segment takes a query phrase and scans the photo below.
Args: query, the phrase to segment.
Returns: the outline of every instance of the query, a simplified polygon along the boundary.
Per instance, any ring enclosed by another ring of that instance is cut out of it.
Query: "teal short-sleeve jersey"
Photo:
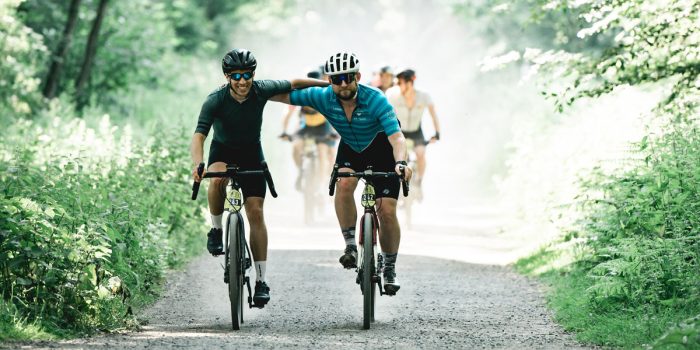
[[[331,86],[323,87],[313,87],[292,91],[290,95],[290,101],[292,105],[310,106],[322,113],[350,148],[360,153],[370,145],[377,134],[384,132],[388,137],[400,131],[400,126],[394,110],[380,90],[363,84],[358,84],[357,101],[357,106],[350,121],[347,120],[345,113]]]

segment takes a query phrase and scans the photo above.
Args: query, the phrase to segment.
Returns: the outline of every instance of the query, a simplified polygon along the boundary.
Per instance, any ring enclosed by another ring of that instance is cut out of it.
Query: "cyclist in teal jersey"
[[[330,87],[314,87],[293,91],[281,100],[286,103],[312,107],[324,115],[341,137],[336,159],[341,171],[363,171],[369,166],[380,172],[394,171],[400,174],[406,165],[406,143],[394,110],[380,90],[360,83],[359,61],[353,53],[341,52],[330,57],[323,68],[329,76]],[[396,213],[397,201],[400,186],[398,178],[375,180],[378,216],[380,221],[379,238],[385,261],[384,276],[384,287],[389,293],[398,291],[400,285],[397,279],[395,266],[400,242],[400,227]],[[355,227],[357,220],[357,212],[353,194],[358,183],[357,179],[343,178],[338,181],[335,199],[336,213],[346,245],[345,251],[338,261],[346,268],[355,268],[357,261],[357,247],[355,241]],[[405,180],[410,180],[412,170],[407,166],[404,172]]]
[[[201,109],[196,129],[191,142],[191,157],[194,164],[193,175],[195,181],[200,182],[202,177],[197,172],[198,165],[203,162],[203,144],[212,126],[215,133],[210,148],[207,171],[218,172],[226,171],[226,166],[236,164],[242,170],[260,170],[264,156],[260,141],[263,108],[268,100],[279,101],[293,89],[315,86],[328,86],[327,82],[313,79],[279,80],[254,80],[257,61],[250,51],[243,49],[233,49],[226,54],[222,61],[222,68],[227,84],[217,89],[208,96]],[[270,300],[269,289],[265,279],[267,252],[267,231],[263,214],[263,204],[266,192],[266,183],[264,177],[246,178],[239,179],[244,200],[244,205],[250,228],[250,244],[257,274],[254,298],[255,304],[264,305]],[[223,255],[222,220],[226,179],[212,179],[208,189],[208,200],[212,223],[212,227],[208,234],[207,250],[214,255]]]

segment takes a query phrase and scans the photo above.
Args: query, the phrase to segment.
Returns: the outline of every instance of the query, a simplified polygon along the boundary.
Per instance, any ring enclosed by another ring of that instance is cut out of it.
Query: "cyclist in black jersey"
[[[264,156],[260,141],[263,108],[268,100],[279,101],[293,89],[315,86],[326,87],[328,82],[312,79],[278,80],[254,80],[257,62],[253,54],[246,49],[234,49],[226,53],[222,61],[222,70],[227,83],[217,89],[208,96],[201,109],[196,129],[191,142],[191,157],[194,165],[193,174],[194,180],[200,182],[202,177],[197,172],[198,165],[203,162],[203,144],[212,126],[214,133],[208,159],[208,171],[217,172],[226,171],[226,165],[237,164],[241,170],[260,170]],[[244,198],[244,205],[250,228],[250,244],[257,274],[254,298],[255,304],[264,305],[270,300],[269,289],[265,280],[265,274],[267,255],[267,231],[263,214],[263,204],[266,192],[266,183],[264,177],[254,178],[245,177],[239,180]],[[208,234],[207,250],[214,255],[223,254],[222,221],[226,180],[217,178],[210,182],[208,190],[208,200],[212,223],[212,228]]]

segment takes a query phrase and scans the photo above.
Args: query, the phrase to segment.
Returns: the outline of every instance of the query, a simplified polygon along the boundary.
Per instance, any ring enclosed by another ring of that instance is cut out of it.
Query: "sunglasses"
[[[355,73],[342,73],[344,74],[339,74],[330,76],[330,77],[332,84],[337,85],[341,85],[343,81],[347,83],[345,84],[350,84],[355,81]]]
[[[243,73],[233,73],[229,74],[229,76],[232,80],[237,81],[238,81],[242,78],[241,77],[245,79],[245,80],[249,80],[252,78],[253,74],[252,72],[245,72]]]

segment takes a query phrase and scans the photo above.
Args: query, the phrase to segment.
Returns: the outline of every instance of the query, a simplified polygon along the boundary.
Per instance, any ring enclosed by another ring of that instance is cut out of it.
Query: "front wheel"
[[[361,277],[363,296],[363,329],[369,329],[371,324],[374,320],[374,310],[376,299],[376,285],[373,280],[376,268],[374,257],[374,231],[375,229],[373,216],[368,213],[364,215],[362,222],[362,237],[363,241],[362,246],[362,264],[360,268],[362,272],[362,279]]]
[[[242,219],[239,213],[232,213],[228,215],[227,226],[227,260],[229,276],[229,297],[231,306],[232,326],[233,330],[239,330],[240,326],[243,322],[243,300],[244,268],[242,261],[244,254],[241,236],[245,234],[242,230],[240,223]]]

